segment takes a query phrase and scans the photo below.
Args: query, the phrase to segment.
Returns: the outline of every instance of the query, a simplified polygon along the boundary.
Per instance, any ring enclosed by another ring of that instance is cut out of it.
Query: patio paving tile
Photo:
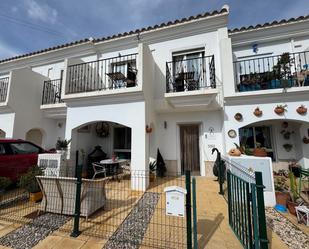
[[[52,249],[61,249],[70,248],[78,249],[82,247],[85,243],[85,241],[83,241],[73,238],[64,238],[62,239],[56,243],[54,243],[54,247],[53,245]]]
[[[32,248],[37,249],[52,249],[55,245],[56,244],[60,242],[60,241],[64,239],[63,237],[51,235],[49,236],[45,239],[39,243],[34,247]]]

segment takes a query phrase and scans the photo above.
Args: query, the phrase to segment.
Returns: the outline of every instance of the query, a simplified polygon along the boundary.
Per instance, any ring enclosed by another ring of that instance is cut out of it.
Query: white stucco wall
[[[11,138],[13,137],[13,133],[15,120],[15,113],[1,113],[0,116],[0,129],[6,133],[6,138]]]
[[[146,151],[145,124],[145,102],[135,102],[133,103],[128,103],[105,105],[90,106],[76,107],[68,107],[66,126],[66,134],[65,132],[66,139],[72,139],[71,149],[72,157],[74,156],[76,145],[72,136],[72,130],[85,124],[90,123],[96,121],[108,121],[118,123],[130,127],[132,130],[132,140],[131,149],[132,147],[131,156],[132,157],[131,166],[132,170],[144,170],[148,169],[148,161],[146,161]]]
[[[299,101],[285,101],[287,96],[280,98],[284,101],[279,103],[278,96],[272,98],[272,103],[267,103],[271,100],[264,100],[265,103],[262,104],[263,100],[260,100],[260,103],[252,104],[248,101],[243,100],[243,103],[234,105],[230,104],[225,106],[224,135],[226,143],[225,153],[226,152],[235,147],[234,143],[239,144],[239,128],[256,123],[263,124],[271,124],[273,129],[272,137],[275,143],[276,153],[277,151],[278,160],[302,160],[307,162],[305,158],[308,158],[308,145],[306,145],[302,142],[302,138],[306,135],[309,123],[309,118],[308,114],[302,116],[295,111],[301,105],[309,106],[309,100]],[[280,133],[282,129],[281,125],[283,121],[287,121],[290,125],[287,130],[296,132],[292,134],[290,140],[285,140]],[[274,113],[274,108],[281,104],[287,104],[287,112],[282,116],[278,115]],[[253,112],[257,106],[263,111],[262,117],[256,117]],[[294,144],[292,149],[289,153],[281,146],[285,143]],[[237,138],[230,138],[227,133],[231,129],[237,132]],[[241,113],[243,117],[242,121],[235,120],[234,115],[237,113]],[[298,98],[301,100],[305,97],[299,94]],[[252,103],[254,103],[256,99],[251,99]],[[309,167],[307,163],[305,167]]]

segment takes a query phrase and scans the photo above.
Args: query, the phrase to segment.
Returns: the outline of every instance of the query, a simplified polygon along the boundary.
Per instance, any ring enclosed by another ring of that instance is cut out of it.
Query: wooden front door
[[[181,125],[180,128],[180,137],[181,159],[181,169],[183,174],[186,170],[190,170],[190,171],[199,173],[200,171],[200,162],[199,141],[199,125],[195,124],[191,124],[189,125]]]

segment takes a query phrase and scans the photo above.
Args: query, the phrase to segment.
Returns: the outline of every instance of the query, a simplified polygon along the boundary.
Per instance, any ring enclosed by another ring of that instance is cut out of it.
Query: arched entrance
[[[127,160],[128,164],[130,164],[131,158],[132,139],[132,135],[131,128],[127,126],[118,123],[105,121],[96,121],[87,123],[77,127],[72,130],[72,137],[70,149],[72,153],[74,151],[79,151],[83,153],[83,157],[78,160],[83,160],[84,172],[87,172],[87,177],[91,179],[93,175],[93,171],[92,164],[94,162],[98,162],[105,159],[110,159],[114,157]],[[94,154],[96,158],[91,158]]]
[[[6,137],[6,133],[2,130],[0,128],[0,138],[5,138]]]
[[[42,146],[43,140],[43,134],[41,130],[36,128],[34,129],[29,130],[26,134],[26,140],[35,144],[39,146]]]

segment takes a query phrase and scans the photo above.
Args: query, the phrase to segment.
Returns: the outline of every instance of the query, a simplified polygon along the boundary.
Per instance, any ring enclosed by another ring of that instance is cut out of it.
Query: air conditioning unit
[[[43,171],[45,176],[58,176],[56,177],[63,176],[67,176],[65,154],[55,153],[48,153],[44,154],[39,154],[38,159],[38,165]]]

